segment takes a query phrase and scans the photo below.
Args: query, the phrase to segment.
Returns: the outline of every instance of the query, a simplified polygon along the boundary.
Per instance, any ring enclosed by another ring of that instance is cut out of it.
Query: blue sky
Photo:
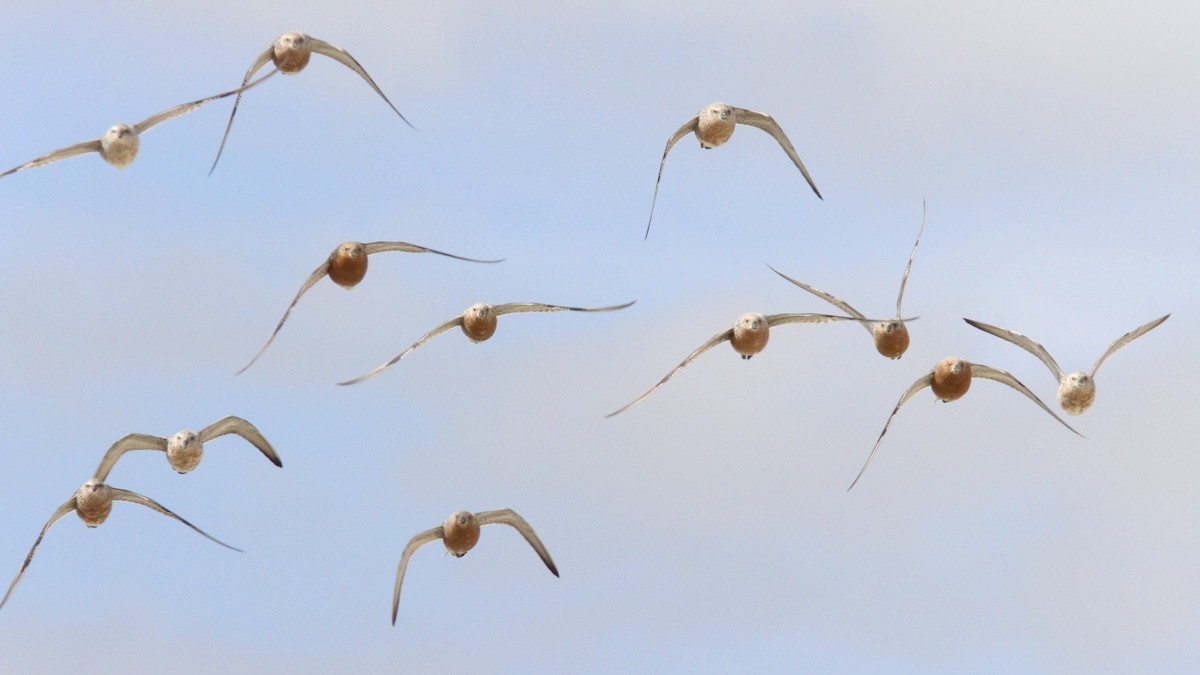
[[[1198,264],[1200,11],[1194,3],[1062,3],[772,3],[739,11],[711,2],[600,3],[568,8],[543,4],[247,2],[179,8],[129,1],[101,10],[54,2],[6,10],[0,169],[233,85],[279,33],[298,29],[348,49],[417,129],[410,129],[350,70],[319,56],[298,76],[274,78],[245,96],[220,167],[206,179],[230,107],[224,100],[146,132],[137,162],[118,172],[92,154],[0,179],[0,398],[6,441],[1,457],[0,575],[15,573],[44,520],[88,478],[108,445],[130,432],[166,435],[232,414],[254,421],[282,456],[282,471],[237,438],[211,442],[199,469],[182,477],[149,452],[125,457],[109,482],[148,495],[245,553],[230,552],[145,509],[123,503],[94,531],[70,515],[52,529],[0,618],[2,672],[365,672],[1194,672],[1200,665],[1200,543],[1194,432]],[[1120,334],[1169,311],[1171,320],[1110,358],[1099,372],[1097,401],[1071,434],[1008,387],[980,380],[963,400],[941,405],[926,391],[902,408],[864,480],[845,493],[901,392],[946,355],[1009,370],[1054,407],[1055,382],[1032,355],[963,324],[964,316],[1018,330],[1043,343],[1066,370],[1087,368]],[[903,306],[917,321],[904,359],[886,361],[854,324],[780,326],[764,353],[745,363],[724,345],[707,353],[633,410],[605,419],[743,312],[829,312],[831,308],[775,276],[764,263],[843,298],[870,316],[889,317],[925,199],[929,215]],[[388,622],[395,565],[406,540],[457,510],[517,509],[537,530],[563,575],[555,580],[513,529],[489,527],[467,557],[453,560],[431,544],[411,560],[396,627]],[[789,135],[826,199],[820,202],[769,135],[741,126],[726,146],[703,153],[689,136],[668,157],[650,239],[641,240],[663,144],[677,127],[713,100],[771,113]],[[341,241],[399,240],[504,263],[489,266],[392,252],[373,256],[367,278],[349,293],[324,280],[303,298],[273,345],[249,372],[232,376],[257,350],[308,273]],[[372,381],[346,388],[333,383],[367,372],[475,301],[610,305],[637,299],[621,313],[502,316],[496,336],[478,346],[447,332]]]

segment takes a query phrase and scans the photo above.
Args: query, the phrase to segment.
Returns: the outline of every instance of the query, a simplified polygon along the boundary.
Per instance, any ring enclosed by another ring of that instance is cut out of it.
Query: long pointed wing
[[[435,528],[416,534],[407,544],[402,554],[398,565],[394,589],[392,613],[392,624],[395,625],[398,612],[398,606],[402,584],[408,563],[413,553],[423,545],[443,538],[443,527],[439,526]]]
[[[521,516],[511,509],[501,509],[474,514],[479,525],[498,524],[506,524],[511,526],[519,532],[537,553],[548,569],[558,578],[559,573],[549,553],[531,526]]]
[[[867,459],[855,478],[847,489],[848,492],[858,482],[873,459],[892,421],[899,410],[906,402],[923,389],[931,386],[933,378],[932,371],[915,381],[899,400],[889,417]]]
[[[352,385],[369,379],[377,375],[403,358],[417,348],[434,337],[454,327],[462,325],[463,321],[462,315],[447,321],[430,331],[420,338],[407,349],[386,363],[378,367],[372,371],[364,375],[354,379],[337,383],[340,385]]]
[[[302,296],[316,283],[328,273],[329,264],[328,259],[314,270],[306,280],[286,310],[272,333],[266,342],[249,362],[234,375],[240,374],[249,368],[256,361],[272,342],[286,321],[292,310]]]
[[[1020,333],[981,322],[965,318],[965,322],[983,331],[1008,341],[1024,349],[1034,355],[1048,367],[1058,382],[1063,378],[1064,372],[1041,344]]]
[[[246,86],[256,72],[260,69],[268,62],[272,60],[274,49],[273,43],[267,50],[260,54],[247,71],[242,82],[242,87]],[[212,174],[221,156],[232,126],[233,120],[240,103],[241,93],[238,93],[224,134],[217,154],[210,169],[209,176]]]
[[[1169,314],[1152,321],[1127,333],[1113,343],[1103,355],[1098,359],[1091,372],[1093,376],[1105,359],[1113,353],[1133,340],[1159,325],[1169,318]]]
[[[1008,372],[982,365],[973,363],[971,367],[972,377],[976,377],[993,380],[1007,385],[1020,392],[1035,403],[1076,435],[1083,436],[1067,423],[1037,397],[1034,393]]]
[[[813,180],[795,150],[791,143],[775,120],[768,114],[735,107],[736,122],[758,128],[770,134],[779,144],[800,171],[818,198],[823,199]]]
[[[920,228],[904,273],[903,275],[897,300],[897,318],[901,317],[901,305],[906,285],[920,240],[923,233],[926,217],[926,206],[923,198],[923,205],[922,220]]]
[[[92,152],[100,152],[101,144],[99,138],[69,146],[52,152],[1,173],[0,178],[27,169],[40,167],[62,159]]]
[[[676,131],[667,143],[661,160],[653,198],[651,211],[649,216],[644,240],[648,238],[648,234],[652,220],[655,206],[666,158],[673,145],[675,144],[686,135],[695,131],[697,127],[699,117],[698,115],[687,122]]]
[[[365,253],[369,255],[377,252],[394,251],[417,253],[433,253],[465,261],[481,263],[496,263],[501,262],[505,259],[486,260],[469,258],[448,253],[417,245],[401,242],[373,242],[364,245]]]
[[[844,301],[834,296],[795,279],[781,272],[768,264],[768,267],[777,274],[797,286],[813,294],[838,308],[856,320],[872,334],[872,323],[861,313]]]
[[[569,311],[584,312],[603,312],[619,310],[630,306],[637,301],[633,301],[619,305],[594,308],[584,308],[536,303],[510,303],[493,306],[493,313],[497,316],[516,313],[543,312]]]
[[[808,313],[786,313],[782,314],[774,314],[766,316],[769,328],[778,325],[797,323],[820,324],[846,320],[855,321],[855,317]]]
[[[725,341],[731,340],[734,330],[730,328],[716,335],[686,357],[682,362],[669,372],[656,384],[640,396],[624,406],[605,416],[610,418],[632,407],[649,396],[670,379],[680,370],[688,365],[703,353],[715,346]]]
[[[133,126],[137,133],[141,134],[166,121],[192,111],[210,102],[236,94],[240,97],[241,93],[256,86],[275,74],[278,70],[272,70],[270,73],[249,84],[235,89],[194,101],[176,106],[154,115]]]
[[[308,41],[312,51],[334,59],[352,70],[368,83],[410,128],[415,128],[395,107],[358,62],[347,52],[341,48],[321,40],[308,36]]]
[[[255,447],[277,467],[282,467],[282,462],[270,444],[253,424],[239,417],[233,416],[228,416],[211,424],[200,431],[198,435],[200,443],[205,443],[212,439],[231,433],[239,435]]]
[[[151,435],[134,433],[126,436],[114,443],[105,453],[93,477],[102,482],[106,480],[114,465],[125,452],[137,450],[157,450],[165,452],[167,448],[167,439]]]
[[[127,490],[111,487],[112,500],[124,501],[142,505],[179,521],[210,540],[222,546],[238,552],[245,552],[240,549],[229,545],[213,537],[189,522],[148,497]]]
[[[24,573],[30,564],[33,557],[45,534],[52,525],[58,520],[75,509],[76,505],[74,494],[71,498],[57,509],[42,529],[26,557],[20,569],[11,583],[4,597],[0,602],[0,608],[2,608],[9,598],[18,584]]]

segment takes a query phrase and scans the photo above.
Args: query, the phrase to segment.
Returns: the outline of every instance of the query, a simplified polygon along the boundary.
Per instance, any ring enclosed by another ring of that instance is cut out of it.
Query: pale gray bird
[[[1169,318],[1169,314],[1143,325],[1127,333],[1114,342],[1097,360],[1090,372],[1078,371],[1066,374],[1042,345],[1019,333],[980,322],[964,318],[967,323],[979,329],[1006,340],[1028,351],[1044,363],[1059,382],[1057,397],[1063,410],[1072,415],[1080,415],[1087,411],[1094,402],[1096,394],[1094,376],[1101,364],[1114,352],[1162,323]]]
[[[791,143],[775,120],[767,114],[731,106],[720,102],[710,104],[699,111],[695,117],[683,124],[668,141],[661,159],[652,205],[644,239],[648,236],[663,170],[667,156],[674,144],[690,133],[694,133],[703,149],[715,148],[725,143],[733,134],[736,124],[743,124],[759,128],[772,136],[779,144],[802,174],[818,198],[823,198]]]
[[[275,40],[252,64],[244,77],[243,84],[248,81],[255,73],[269,62],[273,62],[278,71],[286,75],[296,74],[303,70],[314,52],[331,58],[351,69],[367,82],[407,125],[412,126],[396,108],[358,62],[344,49],[300,32],[287,32]],[[214,170],[220,158],[231,128],[240,100],[240,94],[235,101],[225,133],[209,174]]]
[[[283,467],[280,459],[268,441],[253,424],[239,417],[227,416],[203,428],[199,433],[188,430],[182,430],[167,438],[144,434],[129,434],[112,445],[103,457],[93,478],[102,481],[106,480],[114,465],[124,453],[136,450],[156,450],[164,452],[171,466],[181,474],[189,472],[197,467],[202,458],[205,443],[224,435],[235,434],[243,438],[256,448],[277,467]]]
[[[403,551],[398,565],[394,589],[392,616],[393,626],[396,621],[402,584],[409,560],[415,551],[425,544],[442,539],[448,553],[460,558],[475,546],[480,536],[480,525],[503,524],[512,526],[520,533],[537,553],[548,569],[558,578],[559,573],[549,553],[533,529],[521,516],[511,509],[500,509],[473,514],[467,511],[459,511],[450,515],[442,525],[415,535],[408,543]]]
[[[137,156],[140,146],[140,135],[159,124],[194,110],[210,102],[235,94],[239,95],[275,74],[275,69],[266,75],[251,83],[247,80],[242,87],[202,99],[179,105],[154,115],[134,125],[121,123],[111,127],[98,139],[76,144],[52,152],[1,173],[0,178],[19,171],[43,166],[59,160],[97,151],[105,161],[119,169],[129,166]]]

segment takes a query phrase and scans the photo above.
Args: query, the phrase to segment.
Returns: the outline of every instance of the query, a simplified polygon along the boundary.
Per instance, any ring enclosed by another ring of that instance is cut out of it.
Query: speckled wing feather
[[[669,372],[656,384],[640,396],[624,406],[605,416],[612,417],[632,407],[649,396],[670,379],[680,370],[688,365],[702,354],[715,346],[732,339],[733,335],[733,329],[729,328],[713,337],[686,357],[682,362]]]
[[[873,335],[872,327],[872,323],[861,313],[844,301],[826,292],[822,291],[795,279],[781,272],[768,264],[768,267],[777,274],[797,286],[813,294],[840,309],[851,317],[859,322],[867,331]]]
[[[11,583],[4,597],[0,602],[0,608],[2,608],[12,594],[30,563],[45,534],[53,524],[67,514],[75,510],[76,502],[74,495],[71,498],[57,509],[42,529],[26,557],[20,569]]]
[[[676,131],[668,141],[665,148],[661,159],[652,202],[652,206],[645,233],[644,240],[648,238],[648,234],[652,220],[658,192],[665,163],[668,153],[677,142],[690,133],[694,133],[698,125],[699,117],[698,115],[687,122]]]
[[[800,171],[818,198],[823,198],[810,175],[787,137],[781,128],[771,116],[767,114],[735,107],[736,122],[758,128],[770,134],[779,144]]]
[[[126,452],[138,450],[156,450],[165,452],[167,448],[167,438],[144,434],[132,433],[115,442],[105,453],[93,477],[97,480],[104,482],[120,457]]]
[[[101,148],[101,143],[99,139],[95,139],[56,150],[31,161],[8,170],[0,174],[0,178],[27,169],[40,167],[59,160],[92,152],[99,152]]]
[[[1127,333],[1113,343],[1103,355],[1098,359],[1091,372],[1093,376],[1105,359],[1113,353],[1133,340],[1156,327],[1168,319],[1171,314],[1167,314]]]
[[[291,303],[287,308],[274,330],[266,342],[249,362],[234,375],[240,374],[251,366],[271,344],[301,297],[316,283],[328,274],[329,264],[328,259],[311,273],[299,290]]]
[[[558,578],[559,573],[548,551],[530,525],[521,516],[511,509],[499,509],[475,514],[476,520],[480,526],[492,524],[506,524],[511,526],[519,532],[537,553],[548,569]]]
[[[897,412],[906,402],[923,389],[932,386],[933,372],[931,371],[924,376],[915,381],[899,400],[889,417],[867,459],[847,490],[851,490],[862,476],[874,457]]]
[[[364,252],[369,255],[378,252],[395,251],[417,253],[432,253],[465,261],[481,263],[496,263],[501,262],[505,259],[486,260],[469,258],[448,253],[425,247],[403,242],[373,242],[364,244]]]
[[[343,49],[319,39],[308,36],[308,41],[312,51],[330,57],[354,71],[376,91],[379,95],[407,125],[415,129],[390,101],[365,70],[350,54]]]
[[[212,439],[231,433],[238,435],[243,438],[255,447],[277,467],[282,467],[282,462],[270,444],[256,427],[246,420],[235,416],[228,416],[211,424],[200,431],[198,437],[199,443],[205,443]]]
[[[272,61],[274,50],[273,42],[254,62],[247,71],[242,82],[242,88],[246,86],[256,72],[260,69],[267,63]],[[232,126],[233,121],[240,103],[241,93],[239,92],[235,100],[220,146],[209,173],[210,177],[214,170],[221,156]]]
[[[245,84],[239,88],[177,106],[156,114],[133,126],[139,135],[164,122],[192,111],[210,102],[236,94],[240,97],[243,92],[256,86],[279,71],[273,69],[270,73],[249,84]]]
[[[926,207],[924,199],[921,225],[907,264],[903,275],[897,300],[897,312],[896,317],[900,319],[901,313],[901,305],[907,282],[922,234],[926,218]]]
[[[853,321],[858,320],[853,317],[810,313],[786,313],[778,314],[766,315],[767,323],[768,327],[774,327],[778,325],[798,323],[820,324],[846,320]]]
[[[971,364],[971,376],[995,381],[1005,384],[1018,391],[1034,402],[1063,425],[1077,435],[1083,436],[1067,423],[1037,397],[1034,393],[1008,372],[978,364]]]
[[[584,312],[603,312],[619,310],[631,306],[635,301],[619,305],[595,308],[584,308],[536,303],[510,303],[492,306],[492,311],[497,316],[516,313],[543,312],[569,311]]]
[[[395,580],[392,611],[392,624],[395,625],[398,612],[398,606],[402,584],[408,563],[413,553],[423,545],[443,538],[444,532],[442,525],[435,528],[416,534],[407,544],[401,556],[398,566]]]
[[[964,321],[976,328],[1010,342],[1028,351],[1044,363],[1055,377],[1056,382],[1061,380],[1065,373],[1044,347],[1039,343],[1022,334],[1013,331],[970,319],[964,317]]]
[[[389,361],[370,372],[364,375],[354,379],[337,383],[341,385],[352,385],[369,379],[377,375],[403,358],[417,348],[434,337],[454,327],[462,325],[464,316],[460,315],[447,321],[425,334],[404,351]]]
[[[212,541],[222,546],[238,552],[243,552],[242,550],[227,544],[213,537],[152,499],[130,491],[110,486],[113,501],[124,501],[142,505],[169,517],[177,520]]]

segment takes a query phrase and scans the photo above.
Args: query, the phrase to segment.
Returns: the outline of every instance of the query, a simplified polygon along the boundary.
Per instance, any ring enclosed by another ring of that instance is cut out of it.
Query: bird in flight
[[[255,447],[277,467],[282,467],[281,461],[272,446],[253,424],[237,416],[227,416],[202,429],[199,433],[188,430],[182,430],[168,438],[136,433],[129,434],[112,445],[103,457],[94,477],[102,481],[106,480],[113,467],[124,453],[135,450],[157,450],[165,453],[169,463],[179,474],[188,473],[197,467],[202,458],[205,443],[224,435],[235,434],[242,437]]]
[[[121,170],[133,163],[140,149],[140,135],[164,122],[194,110],[208,103],[235,94],[239,95],[275,74],[275,70],[253,82],[246,81],[240,88],[176,106],[156,114],[134,125],[120,123],[111,127],[98,139],[87,141],[59,149],[1,173],[0,178],[27,169],[39,167],[64,159],[97,151],[106,162]]]
[[[1066,374],[1042,345],[1019,333],[970,319],[963,318],[969,324],[979,329],[1008,341],[1028,351],[1044,363],[1059,382],[1057,397],[1063,410],[1072,415],[1080,415],[1087,411],[1094,402],[1096,394],[1094,376],[1101,364],[1113,353],[1130,342],[1161,324],[1169,318],[1169,314],[1158,318],[1127,333],[1115,341],[1097,360],[1090,372],[1078,371]]]
[[[937,399],[946,402],[954,401],[964,396],[970,388],[973,377],[993,380],[1005,384],[1026,396],[1058,421],[1077,435],[1082,435],[1059,417],[1023,384],[1008,372],[980,364],[973,364],[958,357],[947,357],[935,365],[931,371],[914,382],[902,396],[889,417],[867,459],[848,489],[852,489],[864,473],[877,451],[893,419],[901,407],[916,394],[925,388],[930,387]]]
[[[690,354],[656,384],[640,396],[624,406],[605,417],[612,417],[632,407],[649,396],[678,372],[708,350],[726,341],[746,360],[761,352],[768,342],[770,328],[779,325],[795,323],[826,323],[835,321],[854,320],[852,317],[809,313],[764,315],[756,313],[747,313],[738,318],[730,328],[714,336]]]
[[[621,305],[595,308],[584,308],[536,303],[512,303],[497,305],[478,303],[472,305],[461,314],[441,324],[424,335],[404,351],[389,361],[369,373],[354,379],[338,383],[342,385],[352,385],[374,377],[434,337],[454,327],[460,327],[463,333],[474,343],[483,342],[493,336],[497,326],[497,317],[507,314],[521,313],[569,311],[580,312],[604,312],[622,309],[632,305],[636,300]]]
[[[52,525],[73,510],[90,529],[103,523],[111,512],[114,501],[124,501],[142,505],[178,521],[219,545],[237,551],[242,551],[209,535],[178,515],[149,498],[130,491],[110,486],[98,478],[93,477],[77,490],[72,497],[57,509],[42,529],[0,604],[1,609],[12,594],[30,563],[45,534]]]
[[[441,539],[448,553],[461,558],[476,545],[480,536],[480,526],[492,524],[506,524],[516,529],[537,553],[548,569],[558,578],[559,573],[549,553],[531,526],[511,508],[475,513],[460,511],[453,514],[441,525],[417,534],[408,543],[403,551],[398,565],[394,589],[392,613],[392,624],[396,622],[401,589],[408,562],[415,551],[425,544]]]
[[[358,62],[344,49],[300,32],[287,32],[275,40],[252,64],[246,73],[243,82],[248,82],[252,76],[269,62],[273,62],[278,71],[286,75],[297,74],[305,68],[314,52],[331,58],[351,69],[367,82],[406,124],[413,127],[396,108]],[[216,157],[210,170],[209,175],[213,172],[220,158],[231,128],[240,100],[240,93],[238,94]]]
[[[732,135],[737,124],[743,124],[759,128],[769,134],[776,140],[804,177],[818,198],[823,198],[790,141],[776,121],[770,115],[717,102],[707,105],[677,130],[668,141],[661,159],[651,210],[644,239],[648,236],[663,170],[668,153],[679,140],[693,132],[704,150],[722,146]]]

